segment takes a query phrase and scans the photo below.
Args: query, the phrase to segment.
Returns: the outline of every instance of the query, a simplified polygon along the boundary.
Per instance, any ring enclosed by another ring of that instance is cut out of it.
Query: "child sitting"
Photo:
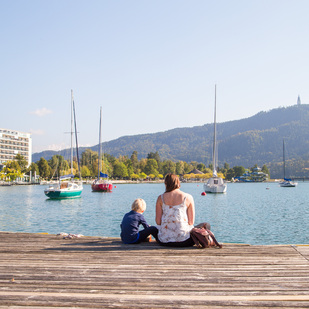
[[[146,208],[146,202],[142,199],[138,198],[132,203],[131,211],[124,215],[121,225],[120,224],[121,230],[121,238],[124,244],[134,244],[142,242],[149,241],[148,236],[153,235],[155,239],[157,239],[158,229],[154,226],[149,226],[144,218],[143,214]],[[144,228],[143,230],[139,231],[139,225],[142,224]]]

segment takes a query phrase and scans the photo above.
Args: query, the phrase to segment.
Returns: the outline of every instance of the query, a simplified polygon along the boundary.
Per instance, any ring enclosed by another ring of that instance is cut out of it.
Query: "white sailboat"
[[[225,193],[227,190],[227,186],[223,179],[220,177],[218,177],[216,168],[217,164],[217,152],[216,131],[216,85],[215,88],[215,98],[214,119],[214,130],[213,151],[213,177],[209,178],[207,182],[207,183],[204,184],[204,191],[207,193]]]
[[[286,172],[285,155],[285,142],[283,138],[283,165],[284,177],[283,181],[280,182],[280,187],[296,187],[298,183],[293,181],[291,180],[293,179],[286,178]]]
[[[59,182],[55,184],[51,184],[48,188],[44,190],[45,195],[51,199],[55,199],[74,198],[80,197],[83,189],[83,185],[81,179],[79,162],[78,147],[77,136],[76,123],[75,108],[73,96],[73,92],[71,89],[71,174],[62,176],[59,177]],[[73,133],[74,135],[73,126],[73,115],[74,117],[76,145],[77,156],[79,175],[79,181],[74,181],[73,168]]]

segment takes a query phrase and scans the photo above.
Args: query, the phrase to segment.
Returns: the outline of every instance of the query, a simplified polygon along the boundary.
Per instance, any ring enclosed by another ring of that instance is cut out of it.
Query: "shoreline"
[[[0,182],[0,187],[21,186],[44,185],[49,185],[55,183],[57,183],[57,181],[42,181],[38,183],[37,182],[33,183],[25,182]],[[145,181],[133,180],[111,180],[111,181],[113,185],[118,184],[164,184],[164,180],[149,180]],[[280,180],[276,179],[274,180],[264,181],[244,182],[236,181],[234,182],[228,181],[225,183],[242,184],[255,184],[259,183],[268,184],[274,183],[279,184]],[[195,180],[197,181],[192,180],[190,181],[181,181],[181,183],[189,183],[204,184],[205,182],[206,181]],[[85,185],[91,185],[93,181],[94,180],[88,181],[83,181],[84,186]],[[303,180],[301,181],[297,181],[304,183],[309,182],[308,180]]]
[[[137,180],[109,180],[114,184],[160,184],[164,183],[164,182],[163,178],[162,180],[147,180],[143,181]],[[48,185],[50,184],[57,183],[57,181],[51,181],[31,182],[33,183],[25,182],[8,182],[1,181],[0,186],[6,187],[4,186],[33,185]],[[252,184],[259,183],[266,183],[264,184],[273,183],[278,183],[282,180],[278,179],[273,179],[275,180],[271,180],[260,182],[244,182],[234,181],[236,182],[226,181],[226,183],[248,184],[248,183]],[[203,184],[207,181],[205,180],[189,180],[184,181],[181,181],[181,183],[192,183]],[[82,180],[83,184],[90,185],[95,180],[91,179],[93,180]],[[304,180],[300,182],[309,182],[305,180]]]

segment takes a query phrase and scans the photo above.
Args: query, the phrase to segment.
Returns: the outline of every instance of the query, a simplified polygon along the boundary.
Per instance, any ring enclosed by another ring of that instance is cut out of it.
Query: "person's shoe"
[[[146,238],[145,242],[151,242],[152,240],[151,235],[150,235]]]

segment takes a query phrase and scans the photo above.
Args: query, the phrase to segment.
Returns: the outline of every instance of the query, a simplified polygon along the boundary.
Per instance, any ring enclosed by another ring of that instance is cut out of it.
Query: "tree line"
[[[180,175],[185,179],[206,179],[212,177],[213,169],[212,163],[207,167],[205,164],[194,161],[188,162],[183,161],[161,160],[160,156],[158,152],[152,152],[148,153],[147,158],[138,159],[138,152],[134,150],[131,156],[118,156],[117,158],[108,154],[103,154],[101,158],[98,158],[98,152],[88,149],[81,154],[80,165],[80,171],[82,179],[92,179],[97,177],[98,171],[99,160],[101,160],[101,171],[106,174],[112,179],[140,180],[149,179],[162,179],[166,174],[171,173]],[[62,175],[71,174],[71,164],[70,160],[66,160],[62,155],[54,155],[49,161],[42,157],[38,161],[33,163],[27,168],[27,162],[24,157],[18,154],[13,161],[7,162],[0,173],[1,179],[9,179],[14,181],[17,178],[22,178],[23,174],[39,175],[42,180],[47,180],[56,179]],[[247,171],[252,171],[257,165],[249,169],[242,166],[235,166],[231,168],[228,163],[224,163],[223,167],[217,167],[218,176],[230,181],[235,177],[243,175]],[[75,177],[79,177],[78,165],[76,157],[73,160],[73,173]],[[268,167],[264,165],[261,171],[269,175]],[[194,169],[202,173],[194,173]]]

